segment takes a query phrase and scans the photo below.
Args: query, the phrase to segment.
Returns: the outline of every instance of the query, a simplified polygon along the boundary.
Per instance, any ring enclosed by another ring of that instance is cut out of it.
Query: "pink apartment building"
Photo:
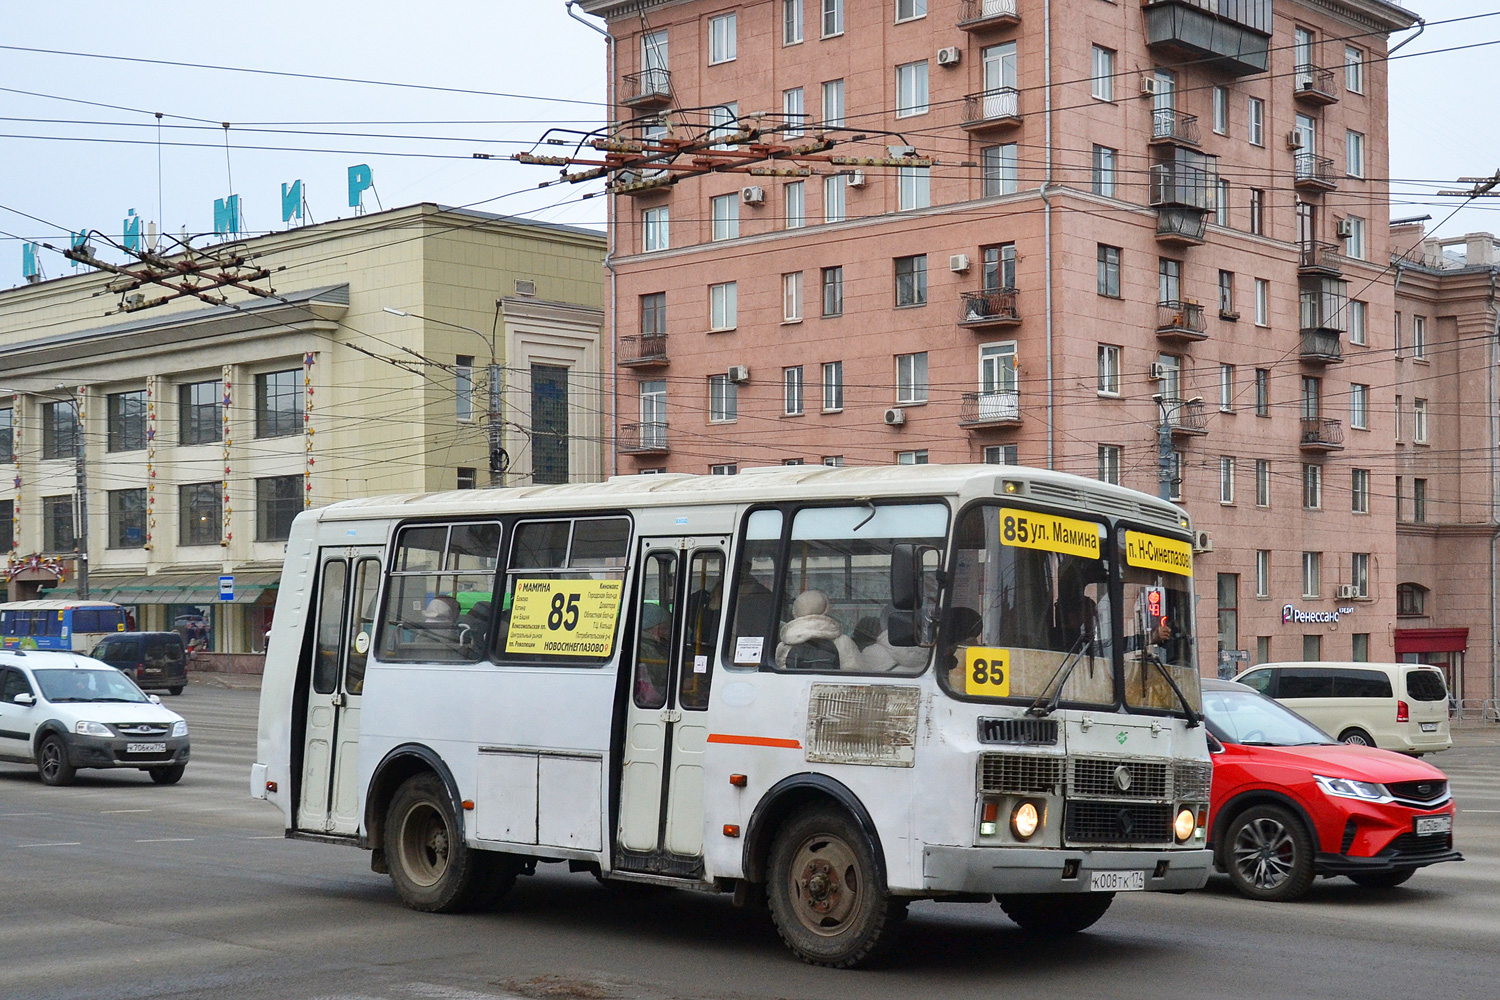
[[[713,172],[610,196],[619,471],[733,472],[742,465],[782,463],[1005,462],[1057,468],[1158,493],[1163,477],[1204,533],[1198,565],[1201,660],[1212,673],[1214,608],[1221,661],[1395,657],[1397,557],[1390,240],[1387,188],[1387,40],[1416,16],[1378,0],[585,0],[579,6],[608,22],[613,100],[622,139],[758,127],[786,146],[832,138],[837,156],[932,158],[930,168],[809,163],[805,177]]]

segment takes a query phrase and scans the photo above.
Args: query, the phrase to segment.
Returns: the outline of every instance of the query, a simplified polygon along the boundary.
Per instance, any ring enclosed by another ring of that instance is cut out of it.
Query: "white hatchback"
[[[67,652],[6,649],[0,653],[0,760],[34,764],[44,784],[70,785],[78,768],[134,768],[147,771],[156,784],[173,784],[182,777],[190,755],[187,722],[160,704],[156,695],[148,696],[117,668],[88,657]]]

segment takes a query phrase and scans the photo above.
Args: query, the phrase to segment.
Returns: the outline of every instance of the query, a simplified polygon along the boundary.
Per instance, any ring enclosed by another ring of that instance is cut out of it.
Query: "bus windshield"
[[[1191,547],[1189,542],[1123,528],[1118,541],[1121,567],[1124,617],[1125,701],[1132,708],[1181,711],[1183,706],[1173,685],[1182,692],[1195,711],[1202,711],[1199,675],[1194,659],[1191,564]]]

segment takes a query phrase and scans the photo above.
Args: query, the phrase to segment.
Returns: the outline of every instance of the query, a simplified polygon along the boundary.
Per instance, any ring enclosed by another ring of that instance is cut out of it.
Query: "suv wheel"
[[[1224,851],[1225,866],[1236,890],[1245,897],[1266,901],[1291,901],[1304,894],[1313,881],[1313,843],[1301,820],[1281,806],[1266,804],[1249,807],[1231,822],[1226,832]]]
[[[77,771],[69,762],[66,744],[60,736],[53,734],[44,738],[38,750],[37,765],[39,775],[43,783],[52,786],[72,785]]]

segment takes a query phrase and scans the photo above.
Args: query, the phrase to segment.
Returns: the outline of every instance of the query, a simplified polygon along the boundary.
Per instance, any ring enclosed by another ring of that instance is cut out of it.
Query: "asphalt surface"
[[[258,693],[194,683],[182,697],[163,700],[190,720],[194,759],[178,786],[158,787],[140,772],[82,772],[73,788],[44,788],[30,769],[0,763],[0,1000],[231,998],[235,1000],[489,1000],[493,998],[850,998],[1141,997],[1494,998],[1500,989],[1500,726],[1461,730],[1457,748],[1429,759],[1450,773],[1460,810],[1455,836],[1468,861],[1426,869],[1398,890],[1363,890],[1344,879],[1322,880],[1297,904],[1258,904],[1235,897],[1221,876],[1191,895],[1122,894],[1093,931],[1049,944],[1022,935],[993,904],[916,904],[894,960],[881,970],[838,972],[802,966],[785,951],[764,912],[734,909],[727,898],[687,892],[623,892],[546,865],[489,914],[451,917],[420,914],[402,908],[386,877],[370,873],[364,851],[283,839],[277,811],[247,796]]]

